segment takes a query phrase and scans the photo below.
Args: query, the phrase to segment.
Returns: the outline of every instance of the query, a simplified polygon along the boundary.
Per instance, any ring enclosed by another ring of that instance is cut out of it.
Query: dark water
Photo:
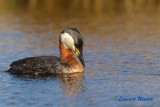
[[[49,106],[86,107],[99,107],[110,106],[114,107],[118,106],[121,107],[128,106],[151,107],[160,105],[160,55],[160,0],[122,0],[124,1],[114,0],[67,0],[0,0],[0,79],[0,107],[10,107],[35,106],[40,107]],[[65,75],[60,77],[49,77],[31,78],[14,76],[4,72],[9,66],[11,62],[24,57],[44,55],[52,55],[59,56],[58,39],[59,34],[65,27],[77,27],[83,35],[85,41],[84,50],[84,54],[86,66],[84,74]],[[140,96],[147,98],[153,98],[153,101],[117,101],[120,97],[131,98]]]

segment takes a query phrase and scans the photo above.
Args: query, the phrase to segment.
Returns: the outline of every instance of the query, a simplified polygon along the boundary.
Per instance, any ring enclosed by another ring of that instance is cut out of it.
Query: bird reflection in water
[[[84,91],[83,80],[84,78],[84,74],[82,73],[76,73],[72,74],[63,76],[65,77],[60,78],[61,82],[63,86],[62,87],[64,94],[70,98],[71,98],[83,92]]]
[[[60,86],[59,88],[63,90],[63,94],[69,98],[74,98],[72,97],[76,96],[84,91],[83,81],[84,77],[84,73],[74,73],[72,74],[55,75],[16,75],[16,77],[19,77],[25,79],[40,79],[44,80],[49,78],[50,79],[58,79],[56,78],[60,79]]]

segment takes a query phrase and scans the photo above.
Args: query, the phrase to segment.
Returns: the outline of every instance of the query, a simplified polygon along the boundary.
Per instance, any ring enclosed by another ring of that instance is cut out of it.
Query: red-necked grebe
[[[60,33],[59,39],[60,57],[50,56],[43,56],[33,57],[29,57],[22,59],[16,61],[11,64],[9,69],[6,71],[12,74],[37,74],[35,75],[42,74],[59,74],[70,73],[83,72],[85,65],[84,59],[83,56],[83,38],[79,31],[75,28],[68,28],[64,30]]]

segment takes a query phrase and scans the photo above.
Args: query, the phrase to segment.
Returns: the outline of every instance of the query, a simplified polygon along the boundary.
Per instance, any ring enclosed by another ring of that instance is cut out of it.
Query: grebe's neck
[[[69,64],[71,69],[75,71],[72,72],[83,72],[84,69],[83,66],[77,59],[74,55],[72,51],[71,50],[66,48],[62,43],[63,42],[59,41],[60,55],[60,59],[64,61]]]

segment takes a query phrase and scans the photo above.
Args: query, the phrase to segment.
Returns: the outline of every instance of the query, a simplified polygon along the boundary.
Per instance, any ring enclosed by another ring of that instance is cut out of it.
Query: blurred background
[[[88,33],[93,33],[93,34],[97,33],[100,35],[106,35],[110,31],[118,31],[112,27],[114,25],[118,27],[118,30],[127,30],[127,32],[130,27],[130,30],[135,30],[140,31],[149,24],[155,25],[158,30],[159,28],[158,23],[159,18],[160,8],[160,0],[69,0],[14,0],[0,0],[0,3],[1,29],[6,30],[5,28],[12,30],[15,29],[20,29],[24,31],[29,31],[30,27],[36,27],[37,24],[42,26],[42,28],[38,30],[44,33],[43,29],[47,28],[47,30],[51,30],[58,31],[64,28],[64,27],[73,26],[80,28],[83,32]],[[142,25],[140,29],[136,27]],[[108,26],[110,29],[108,30]]]
[[[119,106],[139,106],[143,107],[150,106],[160,106],[160,86],[159,82],[160,70],[160,9],[160,0],[0,0],[0,106],[8,107],[9,106],[13,107],[22,106],[65,106],[73,107],[76,106],[82,107],[97,106],[99,107],[110,106],[114,107]],[[59,56],[58,37],[61,31],[68,27],[75,27],[79,29],[84,38],[84,56],[86,64],[84,75],[79,75],[79,74],[68,77],[54,78],[50,77],[46,78],[31,79],[27,78],[20,78],[6,73],[5,71],[13,61],[23,58],[32,56],[49,55]],[[153,98],[154,100],[150,102],[121,102],[117,101],[120,96],[129,97],[135,97],[139,96]]]

